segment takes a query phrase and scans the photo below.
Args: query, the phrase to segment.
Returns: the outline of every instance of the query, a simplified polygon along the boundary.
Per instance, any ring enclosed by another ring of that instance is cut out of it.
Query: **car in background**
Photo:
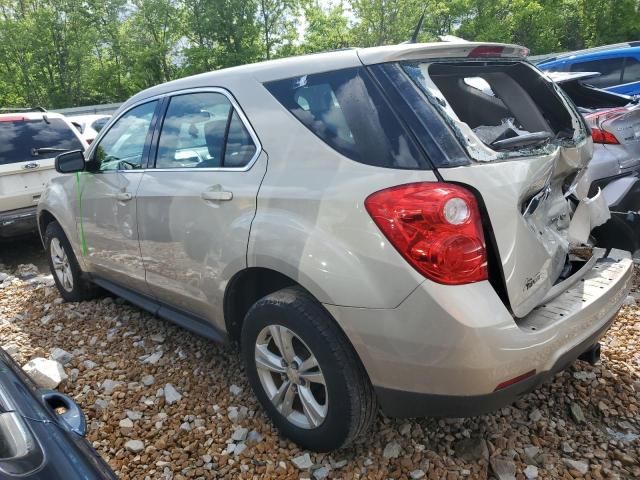
[[[57,176],[54,166],[54,159],[57,154],[68,150],[85,149],[87,145],[78,132],[63,115],[47,111],[41,108],[33,109],[0,109],[0,237],[11,237],[37,230],[36,217],[36,207],[42,193],[51,178]]]
[[[567,72],[599,72],[600,76],[592,78],[589,83],[593,86],[613,92],[628,95],[640,95],[640,41],[630,42],[565,53],[547,58],[536,64],[539,68],[546,71]]]
[[[26,480],[62,479],[67,480],[115,480],[116,476],[107,464],[97,453],[85,438],[86,430],[86,420],[81,410],[71,398],[57,391],[39,389],[35,384],[4,350],[0,348],[0,478],[7,480],[17,479]]]
[[[75,116],[67,116],[68,120],[76,127],[81,134],[83,139],[89,144],[95,139],[98,134],[107,123],[111,117],[110,115],[79,115]]]
[[[596,72],[547,72],[548,76],[561,87],[573,101],[589,126],[594,145],[593,157],[587,169],[590,186],[589,194],[594,195],[599,188],[603,189],[609,207],[615,211],[639,211],[640,205],[640,104],[632,97],[593,87],[594,80],[601,75]]]

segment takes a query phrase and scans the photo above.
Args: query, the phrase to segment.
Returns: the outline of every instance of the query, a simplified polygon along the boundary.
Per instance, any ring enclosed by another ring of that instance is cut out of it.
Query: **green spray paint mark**
[[[76,172],[75,179],[76,177],[76,183],[77,199],[79,211],[79,234],[82,251],[83,256],[86,256],[88,251],[83,227],[82,195],[80,177],[80,172]]]

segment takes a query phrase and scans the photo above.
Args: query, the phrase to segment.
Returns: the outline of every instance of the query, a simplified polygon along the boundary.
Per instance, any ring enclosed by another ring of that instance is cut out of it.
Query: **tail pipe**
[[[601,346],[599,342],[598,342],[589,349],[580,355],[579,359],[587,362],[592,365],[594,365],[600,360]]]

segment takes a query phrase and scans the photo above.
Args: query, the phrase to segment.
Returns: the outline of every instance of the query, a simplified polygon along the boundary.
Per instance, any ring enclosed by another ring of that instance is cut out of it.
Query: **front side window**
[[[622,83],[622,74],[624,62],[624,58],[610,58],[600,60],[590,61],[572,64],[570,68],[571,72],[600,72],[600,76],[588,79],[587,83],[598,88],[607,88]]]
[[[0,165],[37,160],[38,159],[55,157],[59,152],[56,150],[72,150],[83,149],[81,142],[68,124],[59,118],[46,118],[31,120],[17,116],[9,120],[0,118]],[[39,153],[40,148],[47,148],[56,149],[45,153]]]
[[[203,92],[179,95],[171,98],[161,129],[155,167],[159,169],[182,168],[220,168],[224,167],[237,168],[246,166],[254,156],[256,147],[249,133],[229,99],[221,93]]]
[[[130,110],[116,121],[100,141],[94,151],[94,156],[89,165],[91,171],[129,170],[142,168],[144,147],[153,115],[157,104],[156,100],[138,106]]]
[[[265,83],[266,87],[273,96],[302,123],[327,144],[342,154],[358,162],[376,166],[413,169],[425,168],[425,162],[411,138],[405,131],[364,68],[358,67],[323,73],[306,75]]]

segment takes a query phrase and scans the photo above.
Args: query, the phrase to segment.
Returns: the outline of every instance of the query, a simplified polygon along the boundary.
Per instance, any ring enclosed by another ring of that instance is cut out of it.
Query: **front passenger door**
[[[261,153],[258,139],[231,96],[221,90],[172,95],[160,129],[155,166],[146,171],[138,192],[138,220],[141,250],[151,293],[162,302],[218,327],[222,327],[222,300],[225,284],[234,273],[246,267],[246,254],[250,226],[255,214],[257,193],[266,169],[266,154]]]
[[[85,174],[81,175],[80,189],[81,193],[80,211],[84,236],[84,246],[85,260],[92,272],[119,285],[137,290],[139,293],[148,294],[138,240],[136,195],[140,181],[143,175],[151,132],[152,120],[159,101],[155,100],[132,108],[118,119],[90,150]]]

